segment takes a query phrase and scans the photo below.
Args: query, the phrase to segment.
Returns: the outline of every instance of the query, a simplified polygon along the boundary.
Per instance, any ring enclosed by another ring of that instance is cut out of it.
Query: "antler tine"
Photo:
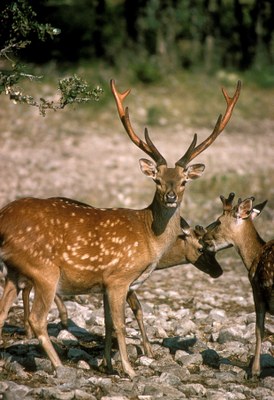
[[[184,168],[188,163],[191,155],[196,146],[197,140],[197,134],[195,133],[192,141],[189,147],[185,153],[185,154],[174,164],[180,166]]]
[[[228,211],[232,210],[233,206],[233,202],[235,195],[235,193],[233,192],[231,192],[228,197],[227,199],[222,195],[221,194],[220,198],[223,204],[223,209],[224,211]]]
[[[130,92],[130,88],[124,92],[120,93],[115,86],[115,82],[112,78],[110,82],[111,86],[111,90],[114,96],[119,116],[128,135],[134,144],[142,150],[152,158],[158,165],[163,164],[167,164],[164,158],[159,152],[149,137],[147,129],[145,127],[145,134],[146,142],[139,138],[139,136],[135,133],[130,121],[129,112],[128,107],[124,108],[123,103],[124,100]]]
[[[157,162],[158,167],[160,165],[165,165],[167,164],[165,159],[161,154],[153,143],[149,136],[147,128],[145,128],[144,135],[145,135],[145,139],[148,145],[153,153],[154,157],[150,156]]]
[[[218,136],[223,130],[229,121],[231,117],[234,107],[236,104],[240,94],[241,88],[241,81],[238,81],[236,89],[234,95],[231,97],[229,96],[224,88],[222,88],[222,92],[226,101],[227,105],[224,116],[220,115],[216,123],[213,131],[210,136],[201,143],[196,147],[195,147],[191,153],[187,149],[187,153],[175,164],[181,165],[180,166],[184,167],[192,160],[196,157],[212,144]]]
[[[220,132],[220,134],[227,124],[231,116],[235,105],[239,97],[241,89],[241,81],[238,81],[235,93],[234,94],[232,97],[229,96],[224,88],[222,88],[222,92],[225,98],[227,105],[226,111],[222,120],[220,128],[221,129]]]

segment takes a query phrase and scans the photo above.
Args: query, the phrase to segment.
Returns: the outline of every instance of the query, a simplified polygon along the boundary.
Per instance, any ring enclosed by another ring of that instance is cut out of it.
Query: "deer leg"
[[[3,342],[2,339],[2,331],[6,318],[7,320],[8,313],[13,303],[17,297],[20,291],[17,284],[12,280],[8,278],[6,278],[4,289],[2,297],[0,301],[0,343]]]
[[[252,289],[253,287],[253,294],[255,306],[256,318],[256,325],[255,332],[256,338],[255,353],[253,362],[252,367],[252,376],[259,376],[261,371],[260,366],[260,357],[262,341],[264,336],[264,326],[266,310],[264,302],[261,298],[259,292],[259,288],[257,288],[253,283]]]
[[[124,372],[130,376],[132,379],[136,374],[130,364],[128,356],[126,347],[125,332],[125,304],[128,291],[128,287],[124,288],[120,287],[111,287],[106,289],[106,295],[107,293],[111,317],[112,318],[114,330],[116,334],[118,343],[121,360]]]
[[[256,311],[256,326],[255,331],[256,335],[256,339],[255,354],[252,366],[252,376],[259,376],[260,374],[260,358],[262,341],[264,336],[264,329],[265,313],[265,309],[263,306],[261,309]]]
[[[38,281],[37,278],[34,282],[34,288],[35,292],[32,309],[29,316],[29,321],[30,325],[44,350],[47,354],[55,369],[62,365],[62,364],[51,342],[47,332],[47,317],[52,303],[54,299],[57,283],[57,278],[55,282],[42,281]]]
[[[113,373],[113,371],[111,357],[112,340],[113,324],[109,303],[108,297],[106,292],[105,291],[103,296],[104,302],[104,308],[105,330],[105,336],[104,357],[104,362],[103,360],[104,365],[107,369],[108,373]]]
[[[134,314],[138,324],[141,333],[145,354],[149,357],[153,357],[153,352],[146,333],[143,320],[143,314],[142,307],[139,301],[135,292],[136,291],[129,291],[128,295],[127,296],[127,301]]]
[[[32,283],[29,282],[24,288],[22,294],[23,303],[24,313],[24,325],[27,338],[29,338],[29,339],[33,337],[33,332],[30,325],[29,321],[30,309],[29,298],[31,290],[33,286]]]
[[[54,300],[58,309],[61,322],[64,328],[68,326],[68,315],[66,307],[63,301],[60,296],[56,294]]]

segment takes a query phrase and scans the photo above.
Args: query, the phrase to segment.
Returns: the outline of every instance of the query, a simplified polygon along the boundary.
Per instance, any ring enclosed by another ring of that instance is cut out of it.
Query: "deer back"
[[[107,284],[109,279],[120,278],[126,271],[127,277],[134,280],[146,266],[154,262],[156,263],[169,245],[167,238],[171,236],[176,238],[173,225],[167,225],[163,234],[159,236],[153,234],[150,227],[153,220],[151,210],[109,209],[98,209],[82,203],[63,198],[38,199],[32,198],[25,198],[10,203],[0,211],[1,259],[11,266],[16,266],[17,270],[24,275],[32,277],[34,273],[46,269],[54,268],[61,271],[61,279],[65,289],[75,291],[77,285],[81,287],[81,291],[88,290],[92,284]],[[69,281],[75,281],[75,287],[70,287]],[[123,272],[118,267],[122,262]]]

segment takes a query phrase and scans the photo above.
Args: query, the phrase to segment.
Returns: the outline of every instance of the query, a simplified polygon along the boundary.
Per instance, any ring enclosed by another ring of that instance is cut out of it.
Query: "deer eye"
[[[203,247],[199,248],[198,251],[199,253],[203,253],[204,251]]]
[[[184,187],[186,185],[186,181],[184,181],[181,183],[181,187]]]

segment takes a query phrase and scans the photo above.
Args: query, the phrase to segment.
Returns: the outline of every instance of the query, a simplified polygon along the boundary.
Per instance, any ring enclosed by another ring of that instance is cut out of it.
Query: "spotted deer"
[[[233,206],[234,193],[231,193],[227,199],[221,196],[221,200],[223,205],[223,214],[212,224],[207,229],[204,240],[210,250],[215,252],[229,247],[234,246],[239,254],[247,270],[253,293],[256,317],[256,339],[255,356],[252,365],[252,376],[256,376],[260,375],[260,357],[262,340],[264,335],[264,324],[266,311],[274,316],[274,239],[266,243],[260,236],[255,227],[253,221],[261,212],[265,206],[265,202],[253,207],[254,197],[251,197],[244,200],[239,199],[237,204]]]
[[[24,323],[25,333],[27,338],[31,338],[33,334],[31,327],[28,320],[29,318],[30,307],[29,302],[30,293],[33,287],[32,282],[23,276],[18,275],[13,269],[6,270],[4,264],[1,269],[2,274],[5,280],[4,284],[4,288],[2,296],[0,300],[0,343],[3,343],[2,336],[2,331],[10,309],[12,305],[22,290],[22,295],[24,314]],[[61,322],[63,327],[67,327],[68,323],[68,315],[66,307],[62,300],[60,296],[56,294],[54,300],[58,309]]]
[[[136,376],[127,355],[125,336],[124,308],[128,293],[138,288],[151,274],[164,254],[174,244],[180,231],[180,207],[187,182],[199,178],[206,167],[202,164],[188,164],[212,144],[225,127],[229,120],[240,93],[240,81],[232,98],[223,90],[227,105],[225,115],[219,117],[212,133],[198,146],[196,133],[189,147],[173,168],[168,167],[165,159],[153,143],[146,128],[144,141],[135,133],[130,122],[128,108],[124,109],[123,102],[129,91],[119,93],[112,79],[111,89],[115,99],[119,116],[130,139],[153,160],[140,159],[140,168],[145,175],[154,180],[156,187],[154,198],[149,206],[140,210],[121,208],[103,209],[90,207],[69,199],[55,198],[42,199],[36,198],[23,198],[10,203],[0,210],[0,252],[2,260],[8,268],[30,280],[34,287],[34,299],[28,321],[32,329],[56,370],[62,363],[54,348],[47,333],[47,316],[55,295],[67,294],[72,295],[88,293],[94,288],[101,288],[104,296],[105,326],[106,334],[104,356],[104,364],[111,372],[111,333],[114,328],[116,333],[123,371],[131,377]]]
[[[203,227],[198,225],[194,228],[191,228],[186,221],[181,216],[181,233],[175,242],[171,247],[163,256],[157,265],[156,270],[169,268],[174,266],[186,264],[192,264],[201,271],[209,275],[213,278],[218,278],[223,272],[221,267],[215,257],[215,253],[209,251],[205,249],[202,239],[206,231]],[[29,303],[29,298],[32,287],[32,283],[24,277],[12,274],[12,271],[7,271],[6,281],[3,294],[0,303],[0,340],[4,323],[8,315],[9,310],[21,289],[23,293],[22,297],[24,310],[24,321],[25,331],[28,338],[32,338],[32,331],[28,321],[30,308]],[[127,301],[135,316],[141,333],[145,355],[152,357],[153,353],[144,326],[142,308],[135,291],[128,292]],[[56,304],[59,311],[59,315],[63,326],[67,327],[68,316],[66,307],[60,296],[56,294],[55,299]]]
[[[209,275],[213,278],[217,278],[222,275],[223,272],[221,267],[215,257],[215,253],[204,248],[203,237],[206,231],[203,227],[198,225],[194,228],[191,228],[183,218],[181,218],[181,224],[182,232],[178,237],[174,244],[163,256],[160,260],[155,270],[165,269],[179,265],[192,264],[201,271]],[[150,357],[153,357],[153,352],[146,333],[143,321],[143,315],[142,308],[135,291],[130,291],[127,297],[127,301],[135,316],[141,333],[145,354]]]

